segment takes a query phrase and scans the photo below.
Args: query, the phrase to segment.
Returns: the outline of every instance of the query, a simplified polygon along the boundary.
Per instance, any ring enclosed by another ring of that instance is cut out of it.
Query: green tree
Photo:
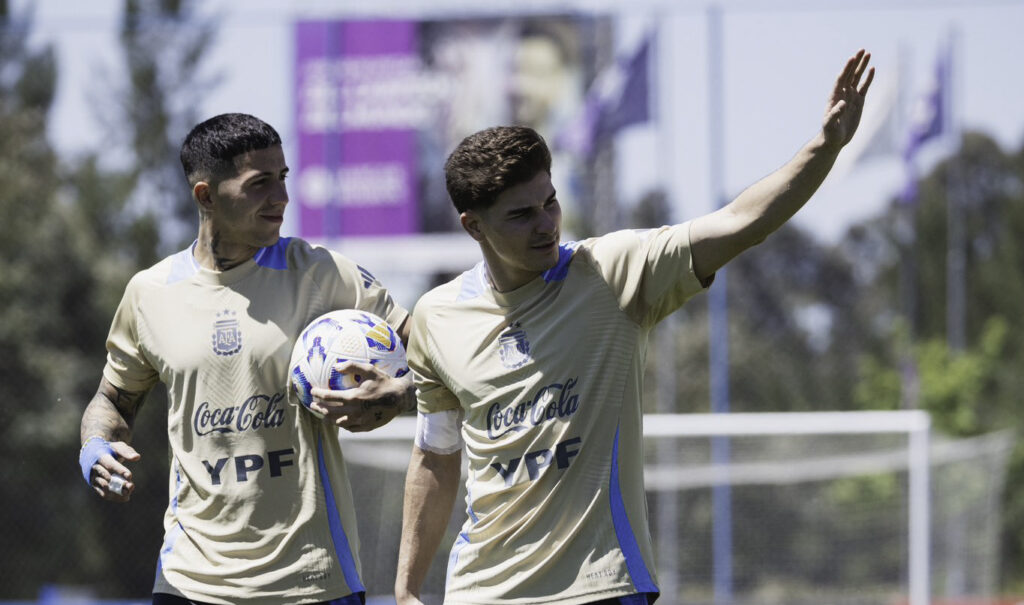
[[[160,252],[164,254],[181,248],[195,238],[196,211],[184,183],[178,156],[181,143],[188,131],[198,120],[198,110],[204,97],[215,85],[215,79],[205,77],[202,69],[205,52],[216,37],[214,22],[196,17],[197,2],[186,0],[126,0],[121,22],[120,40],[124,65],[119,72],[127,77],[118,78],[109,104],[116,110],[96,116],[105,122],[113,143],[131,155],[133,160],[128,173],[134,181],[130,198],[132,211],[140,215],[148,214],[159,217]],[[144,259],[146,264],[155,259]]]
[[[46,117],[55,92],[56,60],[51,47],[31,48],[27,41],[32,24],[28,18],[10,12],[6,2],[0,2],[0,179],[3,191],[0,199],[0,317],[0,391],[5,402],[0,413],[0,455],[9,462],[0,469],[0,492],[10,539],[20,548],[4,559],[5,577],[0,593],[5,597],[34,597],[47,569],[52,569],[53,549],[75,533],[78,520],[65,509],[69,484],[73,480],[77,435],[75,411],[64,399],[79,391],[85,359],[79,355],[83,343],[104,337],[91,324],[76,322],[73,316],[92,311],[90,296],[92,287],[85,261],[63,243],[76,237],[76,210],[61,197],[57,158],[46,137]],[[45,543],[52,549],[34,548]]]
[[[196,213],[182,175],[178,155],[181,141],[196,119],[201,92],[211,89],[208,83],[198,81],[204,52],[213,36],[213,25],[194,16],[196,3],[176,0],[125,0],[120,36],[123,63],[108,102],[100,105],[114,110],[97,116],[110,132],[109,145],[133,160],[122,169],[100,168],[100,151],[76,164],[69,181],[81,207],[92,209],[97,233],[109,233],[97,254],[125,261],[115,277],[104,284],[105,309],[98,323],[106,330],[128,278],[136,271],[150,265],[172,250],[180,249],[195,237]],[[91,496],[85,506],[96,522],[89,538],[92,549],[103,554],[92,561],[89,575],[76,583],[88,583],[103,596],[119,597],[149,594],[163,533],[162,517],[169,497],[166,392],[158,386],[148,397],[134,425],[133,443],[143,456],[133,470],[138,486],[128,506],[115,506]],[[102,337],[93,341],[102,361]],[[90,378],[98,382],[99,371]],[[79,400],[84,408],[88,397]]]
[[[178,165],[176,149],[198,106],[192,86],[203,49],[198,39],[211,28],[194,22],[189,2],[126,2],[122,41],[129,82],[97,105],[106,109],[112,136],[104,137],[104,147],[62,163],[47,138],[46,121],[54,96],[58,67],[52,48],[30,46],[31,19],[15,14],[0,0],[0,217],[0,392],[7,403],[0,412],[1,450],[9,463],[0,470],[0,493],[9,530],[0,599],[34,599],[45,585],[87,586],[103,597],[145,596],[151,588],[167,499],[166,408],[163,390],[154,391],[138,419],[135,441],[145,453],[136,470],[140,485],[131,504],[120,506],[101,501],[84,485],[76,464],[81,412],[95,391],[105,359],[104,343],[112,315],[130,275],[162,256],[161,247],[179,246],[186,221],[194,225],[194,214]],[[124,144],[117,168],[107,161],[117,144]]]
[[[1024,233],[1024,151],[1007,155],[987,136],[967,133],[957,154],[936,166],[920,183],[920,200],[912,207],[895,202],[881,215],[852,228],[839,245],[828,249],[791,224],[731,262],[725,276],[729,283],[730,409],[743,412],[849,409],[898,409],[907,404],[907,376],[916,376],[916,405],[931,412],[935,429],[950,436],[972,436],[1009,427],[1024,428],[1017,395],[1024,389],[1021,355],[1024,349],[1024,316],[1015,310],[1024,296],[1024,248],[1016,234]],[[677,344],[678,412],[709,411],[707,297],[697,297],[682,310]],[[949,195],[962,205],[966,235],[966,348],[952,351],[946,337],[946,262]],[[1024,447],[1013,454],[1005,499],[1003,582],[1008,591],[1024,590]],[[799,541],[767,534],[769,527],[787,527],[785,511],[761,511],[756,515],[735,514],[736,531],[756,535],[779,547],[778,561],[816,561]],[[880,486],[875,478],[847,483],[834,496],[838,505],[856,505],[858,494]],[[878,573],[890,566],[900,553],[879,553],[856,563],[863,572]],[[733,502],[734,511],[757,510],[758,504],[736,489]],[[751,519],[771,513],[776,521],[743,528]],[[802,509],[800,500],[780,508],[795,514]],[[745,553],[735,553],[737,569],[743,569]],[[836,537],[846,530],[835,526]]]
[[[920,183],[918,202],[910,209],[894,204],[887,214],[859,227],[848,237],[846,248],[858,262],[870,263],[873,277],[868,286],[885,304],[880,316],[888,320],[869,324],[882,341],[882,348],[860,351],[860,381],[854,397],[860,408],[895,409],[906,403],[901,394],[907,383],[901,368],[913,368],[917,384],[917,406],[930,412],[937,429],[952,436],[970,436],[1007,428],[1024,430],[1024,420],[1019,413],[1019,394],[1024,388],[1024,319],[1018,308],[1024,297],[1024,250],[1018,234],[1024,231],[1024,149],[1009,155],[986,135],[966,132],[956,153],[936,166]],[[1024,590],[1024,473],[1024,447],[1018,445],[1012,456],[1004,499],[1003,586],[1009,592]],[[965,234],[964,253],[967,269],[961,283],[967,303],[965,318],[967,345],[962,349],[950,345],[946,326],[948,226],[951,203],[959,205]],[[910,213],[914,238],[899,231],[901,213]],[[906,304],[907,291],[913,292],[915,304]],[[913,264],[900,263],[904,258],[914,258]]]
[[[872,306],[855,271],[840,251],[830,250],[796,225],[786,225],[759,245],[733,260],[724,275],[728,282],[730,409],[737,412],[782,411],[812,411],[849,409],[852,404],[852,392],[857,380],[856,352],[876,348],[871,334],[861,329]],[[679,381],[678,412],[709,412],[708,349],[708,296],[698,296],[682,308],[676,373],[687,378]]]

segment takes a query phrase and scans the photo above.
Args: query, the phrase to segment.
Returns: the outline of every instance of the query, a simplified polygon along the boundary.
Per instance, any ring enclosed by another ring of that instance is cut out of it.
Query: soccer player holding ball
[[[722,209],[678,225],[643,231],[621,231],[578,242],[560,243],[561,212],[551,180],[551,154],[540,135],[526,127],[496,127],[469,136],[458,145],[445,164],[447,187],[464,229],[480,245],[484,261],[455,279],[425,294],[416,305],[407,359],[416,376],[419,415],[416,440],[406,482],[402,539],[395,590],[399,605],[418,604],[422,583],[448,522],[460,478],[461,449],[468,450],[467,519],[452,549],[444,603],[451,605],[514,603],[549,604],[647,604],[659,597],[643,485],[641,385],[648,334],[658,322],[711,284],[717,269],[776,230],[808,201],[856,130],[874,71],[868,69],[869,55],[862,50],[847,60],[830,94],[821,130],[784,166],[747,189]]]
[[[181,160],[200,218],[196,243],[132,277],[116,312],[107,341],[107,360],[97,392],[82,415],[80,462],[84,478],[104,500],[128,502],[136,485],[129,466],[141,456],[131,445],[133,421],[146,393],[159,381],[168,389],[168,431],[171,459],[164,542],[159,554],[152,602],[162,604],[259,602],[357,604],[364,602],[352,497],[337,436],[339,427],[354,431],[373,430],[414,405],[411,380],[391,376],[367,362],[350,362],[340,370],[360,373],[360,385],[345,391],[314,389],[312,406],[323,420],[296,403],[289,387],[289,362],[296,338],[313,319],[335,309],[356,309],[384,318],[404,341],[408,335],[408,314],[370,273],[345,257],[296,238],[279,237],[288,197],[284,181],[288,171],[278,133],[267,123],[247,114],[222,114],[196,125],[182,144]]]

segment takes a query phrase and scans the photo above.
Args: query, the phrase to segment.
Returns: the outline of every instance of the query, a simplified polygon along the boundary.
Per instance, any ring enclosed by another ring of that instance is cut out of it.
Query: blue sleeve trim
[[[288,268],[287,257],[287,251],[292,238],[288,237],[281,237],[276,244],[261,249],[257,254],[254,259],[259,266],[266,268],[278,270],[285,270]]]
[[[579,246],[579,242],[573,242],[560,243],[559,250],[559,257],[555,266],[545,272],[543,275],[545,282],[561,281],[565,279],[568,273],[570,263],[576,250]]]

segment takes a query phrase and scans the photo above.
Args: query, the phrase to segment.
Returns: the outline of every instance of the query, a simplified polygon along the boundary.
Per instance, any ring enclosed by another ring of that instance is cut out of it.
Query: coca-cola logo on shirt
[[[574,377],[562,382],[557,382],[541,387],[532,397],[528,397],[516,405],[503,406],[500,402],[496,402],[489,408],[486,420],[488,437],[492,439],[497,439],[508,433],[521,431],[540,424],[570,417],[576,413],[580,405],[578,393],[573,392],[579,379]]]
[[[251,396],[239,405],[227,407],[216,407],[205,401],[199,404],[195,411],[192,424],[196,435],[203,436],[213,433],[226,433],[254,431],[279,427],[283,424],[285,415],[282,403],[285,397],[281,392],[270,395],[259,394]]]

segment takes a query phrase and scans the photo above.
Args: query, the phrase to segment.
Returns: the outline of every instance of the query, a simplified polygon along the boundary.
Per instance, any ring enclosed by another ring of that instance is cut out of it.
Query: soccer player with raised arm
[[[406,481],[402,538],[395,590],[399,605],[417,604],[426,572],[443,535],[459,484],[462,449],[468,454],[467,519],[450,551],[445,604],[647,604],[659,596],[643,484],[641,388],[648,334],[658,322],[710,285],[718,268],[780,227],[808,201],[856,130],[874,71],[868,69],[869,55],[861,50],[846,62],[829,97],[821,130],[783,167],[750,187],[722,209],[679,225],[644,231],[621,231],[577,242],[560,243],[560,207],[551,180],[551,155],[542,137],[527,127],[496,127],[469,136],[458,145],[446,162],[446,183],[464,229],[481,246],[482,263],[424,295],[415,307],[408,357],[417,382],[418,429]]]
[[[354,431],[373,430],[415,404],[410,379],[394,379],[366,364],[353,364],[348,368],[370,377],[357,388],[344,391],[314,391],[316,409],[327,416],[321,421],[289,397],[288,368],[294,340],[309,322],[330,309],[365,309],[387,320],[406,341],[409,316],[370,273],[347,258],[297,238],[281,238],[279,234],[288,197],[284,181],[288,170],[278,133],[267,123],[247,114],[222,114],[196,125],[183,142],[180,159],[199,214],[198,238],[192,245],[132,277],[114,317],[107,342],[107,360],[98,389],[82,417],[80,465],[85,479],[104,500],[128,502],[136,483],[129,466],[141,456],[131,444],[133,422],[146,393],[159,381],[167,386],[170,456],[169,497],[164,519],[164,540],[156,564],[153,603],[174,605],[256,603],[326,603],[352,605],[364,603],[352,496],[338,440],[338,427]]]

